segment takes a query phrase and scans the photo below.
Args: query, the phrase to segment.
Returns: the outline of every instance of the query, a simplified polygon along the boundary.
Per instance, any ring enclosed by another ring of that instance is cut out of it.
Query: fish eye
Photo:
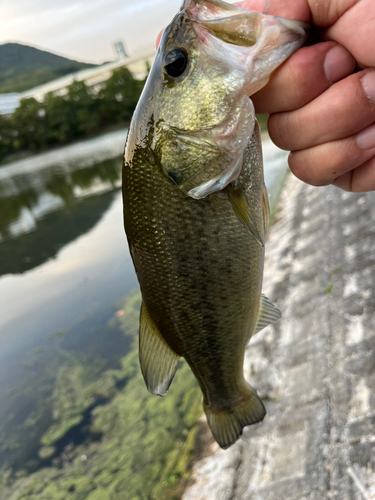
[[[165,54],[163,62],[164,64],[164,68],[167,74],[171,77],[175,78],[181,76],[185,71],[187,67],[189,60],[188,54],[184,49],[180,48],[177,48],[170,50]]]

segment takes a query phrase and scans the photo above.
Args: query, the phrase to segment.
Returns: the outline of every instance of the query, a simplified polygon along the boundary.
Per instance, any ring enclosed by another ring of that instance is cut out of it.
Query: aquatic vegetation
[[[194,447],[194,438],[201,413],[200,391],[187,365],[183,363],[167,399],[153,398],[145,389],[138,361],[138,341],[137,337],[140,296],[138,290],[120,303],[118,312],[109,323],[119,323],[124,335],[132,337],[132,347],[127,355],[121,359],[120,369],[103,370],[100,360],[93,366],[69,355],[58,371],[50,403],[54,420],[42,437],[38,456],[46,461],[47,465],[31,473],[21,469],[16,475],[10,469],[0,471],[0,500],[7,500],[11,495],[12,500],[118,500],[153,499],[157,500],[178,498],[183,481],[187,477]],[[80,425],[85,419],[84,414],[90,409],[90,417],[83,433],[84,441],[75,446],[67,444],[61,454],[56,454],[60,440],[67,436],[72,427]]]

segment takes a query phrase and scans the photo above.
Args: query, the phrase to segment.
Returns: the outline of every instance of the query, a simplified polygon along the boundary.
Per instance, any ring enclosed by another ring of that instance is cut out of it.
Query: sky
[[[134,55],[154,46],[157,35],[170,21],[180,8],[181,0],[62,0],[56,2],[49,0],[0,0],[0,44],[8,42],[16,42],[30,45],[80,61],[98,64],[116,59],[113,43],[122,40],[129,55]]]

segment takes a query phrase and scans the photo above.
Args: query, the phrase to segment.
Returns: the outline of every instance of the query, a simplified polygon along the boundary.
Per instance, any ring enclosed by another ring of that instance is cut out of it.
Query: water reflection
[[[21,273],[31,269],[41,264],[47,259],[54,257],[61,248],[92,228],[108,209],[114,197],[114,191],[120,183],[120,173],[121,159],[105,161],[97,167],[90,167],[88,173],[84,170],[79,172],[83,177],[78,176],[79,183],[73,184],[73,174],[69,180],[58,175],[46,184],[46,191],[31,198],[22,193],[16,197],[0,200],[1,209],[0,214],[0,227],[2,231],[3,240],[0,246],[0,275],[8,273]],[[18,208],[11,211],[4,209],[11,205]],[[10,214],[15,221],[11,223]],[[17,237],[17,244],[12,240]]]
[[[121,175],[121,158],[126,132],[122,130],[94,140],[84,142],[0,168],[0,299],[1,303],[0,328],[0,469],[4,463],[19,468],[28,463],[31,471],[39,463],[38,452],[41,437],[52,421],[50,398],[56,383],[56,377],[63,365],[86,367],[90,377],[99,376],[105,369],[117,367],[120,359],[128,351],[130,342],[112,319],[117,311],[119,300],[130,292],[137,284],[122,226]]]
[[[9,183],[0,180],[0,237],[5,240],[36,229],[38,220],[61,207],[70,207],[74,205],[82,198],[107,191],[120,186],[121,157],[111,159],[107,159],[95,165],[77,170],[72,172],[68,171],[62,172],[60,168],[52,166],[47,169],[32,175],[20,174],[13,176],[12,181],[13,187],[11,195],[6,195]],[[38,175],[40,179],[35,179]],[[37,183],[38,187],[34,187]]]

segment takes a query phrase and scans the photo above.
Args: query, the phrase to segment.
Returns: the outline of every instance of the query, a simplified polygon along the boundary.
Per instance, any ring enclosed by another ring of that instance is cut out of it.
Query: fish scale
[[[141,288],[143,300],[156,325],[172,349],[189,363],[201,387],[206,404],[219,408],[230,408],[233,403],[241,399],[245,383],[242,370],[245,347],[255,326],[259,305],[262,277],[258,270],[263,267],[264,249],[259,245],[239,222],[228,199],[214,195],[202,200],[194,200],[184,195],[164,174],[158,165],[152,165],[145,160],[140,149],[139,156],[135,155],[132,168],[125,168],[123,174],[125,227]],[[260,211],[263,185],[262,169],[258,169],[258,205]]]

